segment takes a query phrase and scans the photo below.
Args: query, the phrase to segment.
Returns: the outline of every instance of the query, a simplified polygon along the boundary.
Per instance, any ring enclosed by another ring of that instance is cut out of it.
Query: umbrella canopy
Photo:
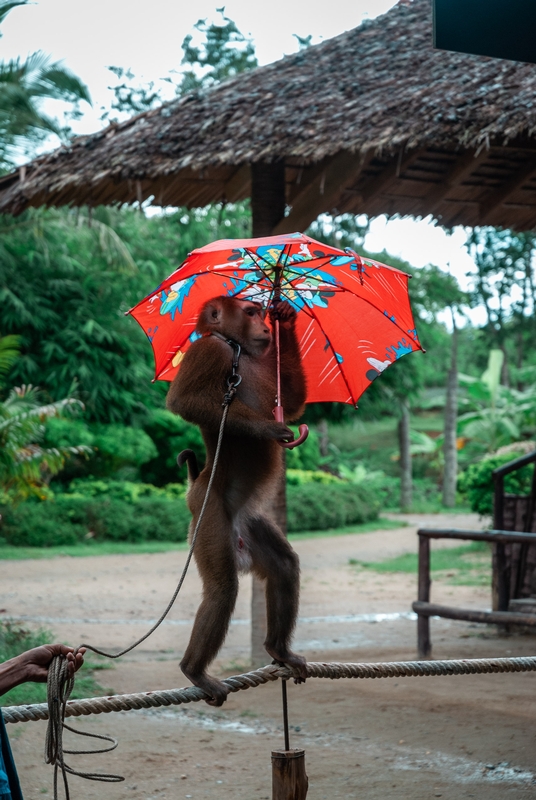
[[[260,302],[267,307],[278,297],[289,302],[297,312],[297,333],[308,387],[307,402],[337,401],[356,405],[359,397],[376,377],[401,356],[422,348],[418,340],[408,294],[408,275],[401,271],[360,256],[352,251],[333,248],[299,233],[253,239],[220,240],[193,251],[181,266],[154,291],[130,311],[151,341],[155,357],[155,378],[171,381],[176,375],[187,348],[200,336],[195,330],[199,310],[208,299],[223,295]]]

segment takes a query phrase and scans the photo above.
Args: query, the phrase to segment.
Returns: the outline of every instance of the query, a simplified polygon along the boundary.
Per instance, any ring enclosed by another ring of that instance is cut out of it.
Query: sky
[[[12,10],[3,24],[0,45],[0,58],[4,60],[41,50],[64,63],[88,85],[93,101],[93,108],[83,103],[81,119],[71,124],[77,134],[89,133],[100,129],[103,109],[109,109],[113,96],[108,87],[115,81],[107,66],[130,68],[140,83],[154,81],[165,91],[170,91],[168,83],[158,81],[180,67],[182,41],[199,19],[218,20],[216,0],[89,0],[33,0],[30,5]],[[260,65],[269,63],[300,49],[294,34],[304,37],[310,34],[314,44],[357,26],[364,18],[373,18],[387,11],[395,4],[393,0],[331,0],[327,3],[313,0],[229,0],[225,4],[225,15],[234,20],[241,32],[252,37]],[[380,217],[372,221],[364,246],[372,252],[387,251],[406,260],[417,267],[432,263],[454,274],[464,289],[468,284],[466,274],[472,267],[472,262],[464,248],[465,232],[457,228],[451,236],[428,220],[396,219],[390,220]],[[59,108],[47,108],[48,113],[61,113]],[[51,141],[50,150],[58,144]]]

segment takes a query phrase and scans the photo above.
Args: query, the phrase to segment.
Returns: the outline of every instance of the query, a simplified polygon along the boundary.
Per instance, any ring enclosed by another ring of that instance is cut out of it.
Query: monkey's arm
[[[217,432],[221,422],[223,411],[222,405],[224,396],[228,389],[226,381],[231,372],[231,357],[228,345],[213,337],[207,337],[194,343],[186,354],[178,374],[174,380],[168,393],[166,404],[169,409],[186,420],[210,431]],[[230,405],[225,430],[236,435],[246,435],[258,438],[285,441],[292,437],[292,433],[284,425],[264,416],[241,400],[238,393]]]

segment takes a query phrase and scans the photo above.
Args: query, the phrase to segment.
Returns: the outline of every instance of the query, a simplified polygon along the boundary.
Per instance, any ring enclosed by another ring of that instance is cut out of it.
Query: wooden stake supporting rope
[[[272,751],[272,800],[305,800],[308,788],[308,778],[305,771],[305,750],[297,750]]]
[[[298,749],[290,750],[288,714],[287,685],[287,679],[281,679],[282,688],[282,698],[284,737],[285,750],[272,751],[272,800],[305,800],[308,788],[308,778],[305,771],[305,751]]]

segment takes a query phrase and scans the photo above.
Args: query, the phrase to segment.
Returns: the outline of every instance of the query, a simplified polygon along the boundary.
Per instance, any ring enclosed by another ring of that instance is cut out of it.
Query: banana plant
[[[502,446],[519,440],[530,431],[536,411],[536,398],[533,386],[521,391],[502,385],[500,381],[504,357],[504,353],[499,349],[490,350],[487,368],[479,379],[470,376],[459,374],[460,383],[465,389],[465,397],[460,401],[468,410],[458,418],[458,431],[485,452],[493,452]]]

